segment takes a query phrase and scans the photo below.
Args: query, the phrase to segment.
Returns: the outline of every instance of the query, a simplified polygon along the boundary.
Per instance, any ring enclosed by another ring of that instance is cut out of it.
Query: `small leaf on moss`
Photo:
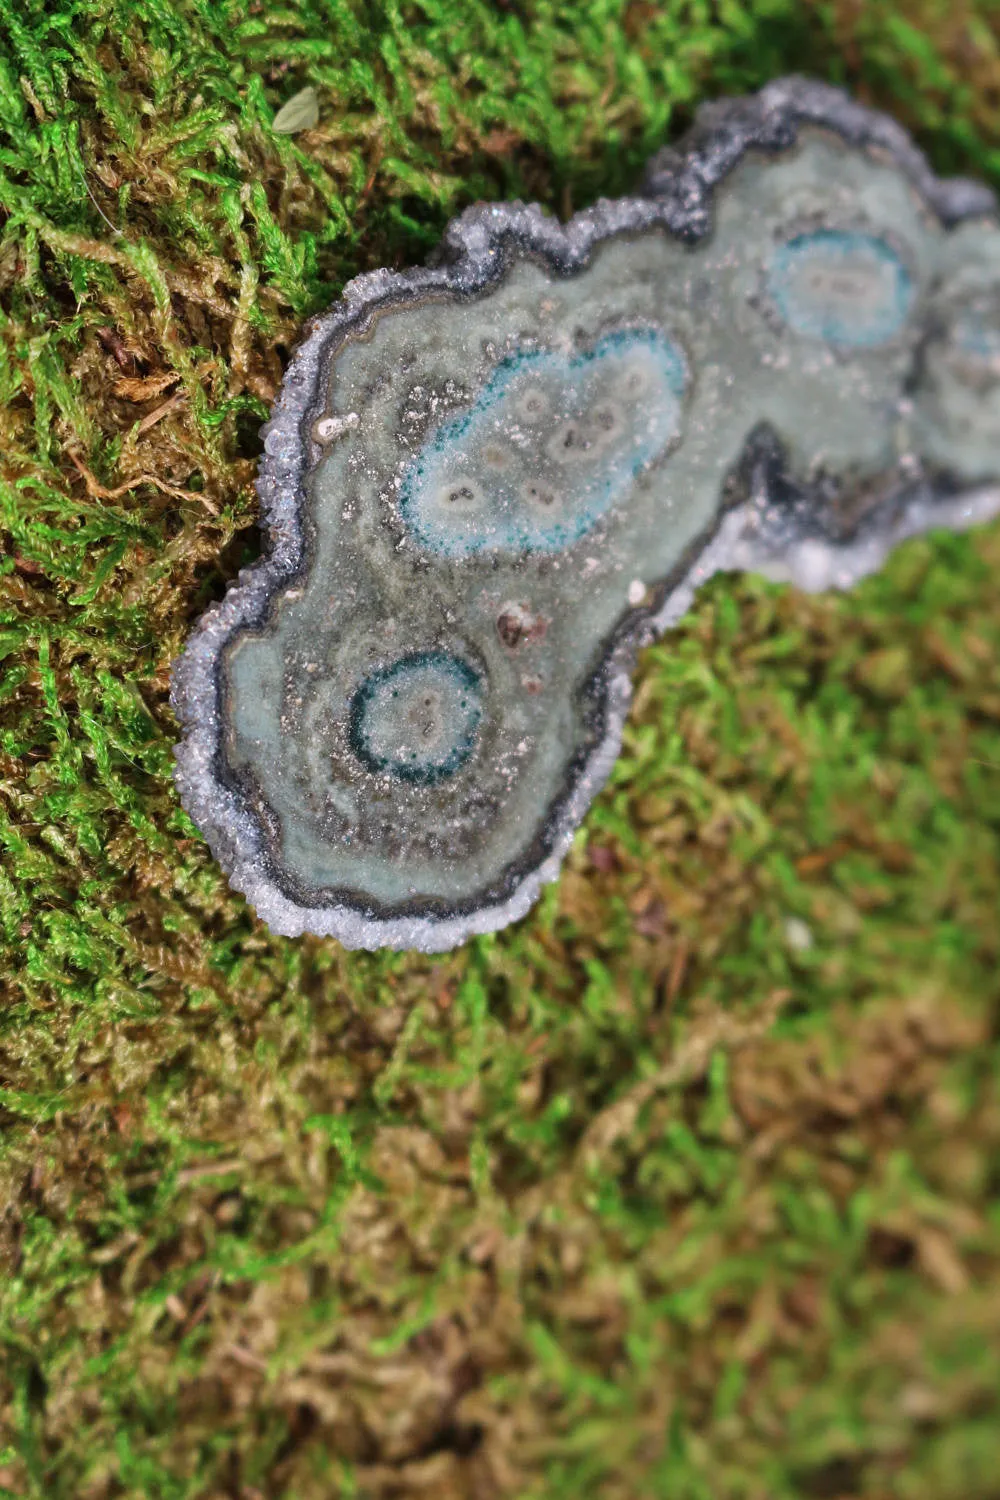
[[[319,120],[319,105],[316,90],[311,86],[307,86],[292,96],[279,110],[272,124],[272,129],[275,133],[292,134],[315,127]]]

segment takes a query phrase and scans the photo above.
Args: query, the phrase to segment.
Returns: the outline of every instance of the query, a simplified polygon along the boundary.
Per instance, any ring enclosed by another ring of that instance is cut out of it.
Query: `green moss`
[[[301,322],[359,269],[420,259],[453,213],[477,197],[535,196],[562,213],[631,184],[645,156],[687,124],[698,101],[798,69],[844,82],[915,130],[939,167],[1000,179],[1000,38],[991,0],[720,0],[424,0],[420,3],[20,0],[0,37],[0,453],[0,778],[0,1256],[0,1494],[60,1500],[477,1496],[799,1500],[829,1496],[988,1500],[1000,1457],[1000,1252],[997,967],[1000,956],[1000,530],[914,541],[851,597],[808,598],[752,580],[714,580],[685,624],[644,656],[624,753],[559,882],[524,923],[439,961],[273,939],[231,893],[172,791],[167,672],[195,617],[258,550],[252,483],[257,432]],[[290,137],[270,130],[277,108],[305,85],[317,89],[319,127]]]

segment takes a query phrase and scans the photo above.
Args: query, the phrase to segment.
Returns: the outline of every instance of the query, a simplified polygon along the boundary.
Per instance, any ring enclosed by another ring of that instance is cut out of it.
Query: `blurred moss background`
[[[423,259],[451,215],[476,198],[534,197],[562,214],[633,185],[646,156],[687,126],[699,101],[797,70],[842,83],[910,126],[938,169],[1000,180],[1000,8],[995,0],[174,0],[12,0],[0,21],[0,528],[0,1270],[0,1495],[55,1500],[509,1500],[996,1500],[1000,1495],[1000,529],[914,541],[853,595],[808,598],[754,579],[715,579],[686,623],[644,656],[623,755],[557,883],[525,922],[443,958],[345,954],[335,943],[274,939],[231,892],[172,790],[168,673],[194,619],[260,549],[253,484],[258,431],[301,323],[359,270]],[[272,131],[275,111],[306,84],[318,92],[319,125],[290,137]]]

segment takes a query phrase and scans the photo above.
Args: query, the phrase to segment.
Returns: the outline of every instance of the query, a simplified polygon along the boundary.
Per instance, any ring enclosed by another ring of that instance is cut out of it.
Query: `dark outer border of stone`
[[[997,201],[987,186],[962,179],[939,180],[906,132],[892,118],[858,104],[839,88],[793,76],[774,81],[755,95],[705,104],[684,140],[653,155],[637,194],[598,202],[563,225],[537,206],[517,202],[474,205],[450,223],[426,266],[399,272],[376,270],[351,280],[330,312],[307,321],[266,425],[257,488],[266,535],[265,552],[199,620],[172,672],[171,701],[184,735],[175,749],[175,781],[183,804],[236,889],[276,934],[334,936],[347,948],[443,951],[507,925],[529,911],[544,884],[554,880],[583,816],[616,762],[632,690],[631,673],[638,650],[683,616],[702,582],[723,568],[750,568],[812,588],[847,585],[879,565],[896,541],[934,524],[972,525],[1000,511],[1000,488],[943,497],[923,480],[900,499],[889,522],[840,544],[819,540],[777,513],[764,493],[727,512],[722,498],[716,523],[671,576],[652,589],[653,601],[625,615],[585,690],[599,699],[604,726],[599,741],[579,764],[570,762],[565,789],[554,801],[528,860],[515,861],[498,884],[441,915],[431,905],[380,912],[372,901],[341,891],[314,902],[296,899],[288,873],[275,868],[258,820],[224,761],[221,710],[222,656],[234,633],[262,622],[273,597],[309,567],[304,481],[323,451],[310,430],[326,403],[331,362],[347,337],[364,331],[376,315],[434,294],[476,297],[500,280],[516,257],[539,256],[555,274],[569,275],[586,267],[596,246],[617,236],[662,227],[688,244],[710,234],[713,191],[751,149],[774,154],[793,147],[803,126],[829,130],[857,148],[886,157],[908,178],[945,227],[997,213]],[[814,549],[797,563],[796,546]]]

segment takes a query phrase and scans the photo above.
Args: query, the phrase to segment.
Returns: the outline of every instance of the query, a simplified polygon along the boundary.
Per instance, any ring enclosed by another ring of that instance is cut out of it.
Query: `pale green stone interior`
[[[577,699],[614,630],[648,586],[670,575],[691,543],[715,523],[725,482],[754,427],[769,422],[785,443],[793,472],[806,479],[821,469],[863,482],[923,455],[970,482],[997,471],[1000,382],[989,338],[955,351],[949,330],[972,304],[975,327],[999,327],[1000,230],[977,222],[946,234],[898,171],[814,129],[780,159],[750,154],[717,191],[714,233],[692,249],[658,230],[603,244],[586,270],[567,278],[522,258],[499,285],[473,301],[444,298],[385,312],[366,337],[347,340],[333,362],[328,411],[358,421],[333,442],[307,481],[313,548],[308,577],[276,598],[265,629],[239,633],[225,655],[226,756],[232,768],[249,774],[268,810],[264,833],[293,886],[311,893],[345,891],[383,911],[414,902],[449,910],[498,885],[508,868],[526,859],[566,781],[571,759],[595,740]],[[473,400],[503,356],[532,346],[573,356],[623,326],[659,329],[682,349],[688,372],[679,436],[588,533],[562,553],[441,557],[408,537],[394,504],[401,476],[435,426]],[[480,675],[485,691],[476,749],[455,774],[433,785],[417,785],[364,768],[350,750],[350,706],[363,679],[409,652],[456,654]],[[766,269],[776,244],[819,227],[881,236],[900,257],[913,284],[912,308],[904,330],[880,346],[843,349],[788,331],[766,294]],[[912,399],[905,391],[925,325],[942,325],[923,358],[923,385]],[[496,626],[510,608],[533,626],[512,646]]]

